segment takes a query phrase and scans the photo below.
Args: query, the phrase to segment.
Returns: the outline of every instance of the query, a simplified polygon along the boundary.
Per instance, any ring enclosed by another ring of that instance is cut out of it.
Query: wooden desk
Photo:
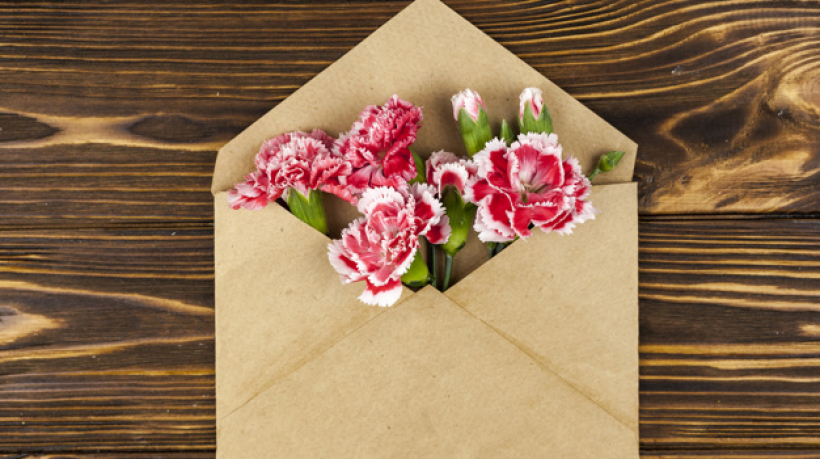
[[[344,53],[407,4],[403,1],[358,1],[219,4],[166,2],[0,3],[0,457],[110,459],[214,457],[214,421],[212,201],[208,191],[216,149]],[[660,1],[574,2],[448,1],[451,6],[640,144],[636,179],[641,185],[641,440],[645,458],[820,458],[820,170],[820,1]]]

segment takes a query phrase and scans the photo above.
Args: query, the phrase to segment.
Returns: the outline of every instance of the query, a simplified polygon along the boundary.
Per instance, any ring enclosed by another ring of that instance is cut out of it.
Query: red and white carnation
[[[270,201],[268,196],[269,180],[267,175],[262,171],[257,170],[247,175],[244,182],[236,184],[234,189],[227,191],[227,197],[229,204],[232,209],[236,209],[243,208],[251,210],[258,210],[264,208]]]
[[[367,304],[385,307],[393,305],[399,299],[402,289],[401,277],[408,270],[418,251],[420,236],[424,236],[433,244],[444,244],[449,237],[450,228],[444,208],[439,200],[435,198],[435,189],[430,185],[416,183],[402,190],[386,187],[373,188],[364,192],[357,204],[359,210],[365,216],[354,221],[342,232],[341,239],[329,243],[329,260],[340,275],[343,283],[366,281],[366,289],[359,299]]]
[[[336,194],[345,199],[351,200],[352,196],[342,184],[343,177],[351,173],[351,165],[340,155],[333,151],[334,140],[319,129],[309,133],[297,131],[280,135],[263,143],[255,159],[257,170],[246,177],[245,182],[236,185],[234,189],[228,192],[228,200],[232,208],[260,209],[285,194],[292,188],[307,196],[311,190],[319,190]]]
[[[384,186],[399,188],[404,187],[407,181],[412,180],[416,175],[415,161],[409,147],[415,142],[418,129],[422,126],[422,109],[394,95],[382,106],[367,106],[348,133],[342,134],[335,144],[335,150],[352,165],[353,171],[344,181],[354,195],[360,194],[369,188]]]
[[[487,143],[486,148],[473,157],[478,167],[478,179],[470,183],[466,190],[466,199],[476,204],[478,209],[474,227],[483,242],[508,242],[518,237],[525,238],[531,235],[531,227],[537,227],[548,233],[552,231],[568,235],[576,225],[594,217],[595,211],[587,200],[590,190],[590,182],[582,173],[577,159],[572,158],[562,161],[562,149],[555,134],[541,134],[532,133],[519,135],[518,140],[509,147],[502,141],[497,139]]]
[[[462,196],[468,183],[475,180],[478,169],[477,165],[472,161],[465,158],[461,158],[450,152],[444,151],[440,151],[432,154],[426,163],[426,174],[427,182],[435,187],[439,196],[443,196],[445,189],[449,186],[453,186]]]
[[[465,109],[471,119],[475,122],[477,121],[482,107],[486,112],[486,107],[480,96],[477,92],[468,88],[452,96],[451,100],[453,108],[455,121],[458,121],[458,116],[461,109]]]

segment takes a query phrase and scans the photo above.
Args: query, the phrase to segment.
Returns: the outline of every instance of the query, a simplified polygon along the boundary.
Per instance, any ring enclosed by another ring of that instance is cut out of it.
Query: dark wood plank
[[[640,228],[641,370],[641,439],[644,449],[785,448],[820,448],[820,275],[820,220],[784,220],[678,221],[643,221]]]
[[[688,451],[652,452],[641,452],[641,458],[646,459],[707,459],[711,458],[720,459],[755,459],[766,458],[789,459],[801,459],[818,458],[818,450],[709,450],[705,451],[693,450]]]
[[[755,459],[775,457],[779,459],[801,459],[816,458],[819,452],[812,450],[759,450],[755,451],[741,450],[728,450],[716,451],[702,451],[654,452],[642,452],[641,457],[646,459]],[[164,452],[162,453],[124,453],[102,454],[62,454],[58,456],[50,455],[29,455],[25,454],[13,455],[0,455],[0,459],[212,459],[216,457],[214,452],[192,452],[172,453]]]
[[[206,453],[214,448],[212,232],[209,228],[128,230],[54,230],[0,231],[0,453],[163,452],[188,450]],[[669,457],[708,457],[714,449],[763,451],[820,449],[820,386],[817,382],[820,332],[820,265],[817,261],[820,220],[799,219],[674,221],[644,217],[641,222],[641,439],[644,452]]]
[[[0,459],[215,459],[215,452],[171,452],[149,453],[138,453],[128,452],[126,453],[88,454],[59,454],[58,456],[52,455],[30,455],[26,454],[8,455],[0,455]]]
[[[0,226],[107,226],[165,222],[206,222],[212,215],[207,189],[216,149],[344,53],[406,5],[407,1],[357,1],[345,2],[208,4],[132,3],[0,3],[0,82]],[[448,4],[641,144],[637,177],[641,183],[641,211],[648,213],[818,212],[820,173],[820,87],[818,73],[820,6],[817,2],[765,1],[605,1],[513,2],[447,0]]]
[[[0,232],[0,452],[57,452],[210,450],[214,448],[214,379],[212,230],[208,229],[171,229],[136,230],[14,231]]]

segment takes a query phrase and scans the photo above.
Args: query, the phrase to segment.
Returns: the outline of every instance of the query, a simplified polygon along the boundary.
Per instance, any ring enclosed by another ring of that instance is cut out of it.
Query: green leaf
[[[420,251],[417,249],[415,257],[408,270],[401,278],[402,282],[409,287],[414,288],[421,288],[428,284],[429,272],[427,265],[422,256]]]
[[[546,133],[548,134],[553,132],[552,120],[548,108],[544,105],[538,119],[535,118],[529,103],[525,107],[524,115],[519,120],[520,133],[525,134],[533,132],[536,133]]]
[[[476,153],[482,150],[487,142],[492,140],[493,136],[486,111],[481,107],[477,121],[474,121],[463,107],[459,112],[458,117],[458,124],[467,153],[471,157]]]
[[[500,131],[500,139],[505,142],[509,147],[515,139],[515,137],[511,127],[509,125],[506,120],[502,120]]]
[[[425,163],[416,152],[410,149],[414,159],[417,175],[413,179],[408,182],[409,184],[420,183],[426,183]]]
[[[327,234],[328,230],[325,212],[322,200],[322,192],[317,190],[311,190],[307,197],[291,187],[288,194],[288,205],[292,214],[298,218],[323,234]]]
[[[476,206],[471,203],[465,203],[457,189],[449,187],[445,194],[443,201],[449,220],[451,228],[451,234],[447,242],[441,245],[442,249],[447,255],[454,256],[465,246],[468,235],[472,226],[476,211]]]

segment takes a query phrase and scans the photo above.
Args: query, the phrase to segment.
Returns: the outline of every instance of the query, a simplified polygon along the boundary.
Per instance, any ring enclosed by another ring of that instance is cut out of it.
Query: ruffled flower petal
[[[246,176],[245,181],[236,185],[235,188],[227,192],[227,199],[231,208],[235,210],[241,208],[252,210],[258,210],[265,207],[271,201],[278,199],[279,196],[269,196],[268,191],[268,185],[269,181],[267,177],[264,173],[257,171]]]
[[[315,130],[310,133],[295,131],[277,136],[264,142],[255,158],[256,171],[247,177],[245,182],[236,185],[234,190],[227,192],[232,208],[240,207],[258,209],[286,194],[292,188],[307,196],[311,190],[321,190],[337,194],[344,199],[351,200],[350,193],[342,187],[344,178],[351,173],[352,167],[343,157],[333,151],[334,140],[321,130]]]
[[[367,303],[388,306],[394,304],[401,292],[401,278],[409,269],[418,251],[419,237],[427,235],[443,243],[449,235],[450,229],[442,204],[435,196],[435,188],[428,184],[418,183],[402,189],[383,187],[367,189],[358,200],[357,207],[365,216],[356,220],[342,232],[341,239],[333,242],[329,247],[329,258],[333,267],[337,270],[343,282],[367,281],[367,288],[361,299]],[[399,284],[399,289],[388,288]]]
[[[426,163],[426,175],[428,183],[434,187],[439,197],[443,197],[447,187],[451,186],[455,188],[461,195],[465,194],[467,186],[471,181],[475,181],[478,170],[476,163],[471,160],[464,158],[460,158],[450,152],[444,151],[440,151],[432,154]]]
[[[373,306],[386,307],[394,305],[400,298],[402,291],[402,285],[400,280],[391,280],[380,286],[374,285],[367,281],[365,291],[359,296],[359,300],[366,304]]]
[[[367,106],[348,132],[341,135],[334,145],[334,151],[348,161],[353,169],[347,180],[342,183],[350,187],[352,195],[360,195],[369,188],[383,186],[399,188],[416,176],[415,161],[408,147],[415,142],[417,133],[422,121],[422,112],[420,108],[394,95],[382,106]]]
[[[449,218],[447,215],[443,215],[437,224],[432,225],[425,235],[428,241],[432,244],[439,245],[444,244],[448,241],[452,231],[452,229],[449,223]]]

